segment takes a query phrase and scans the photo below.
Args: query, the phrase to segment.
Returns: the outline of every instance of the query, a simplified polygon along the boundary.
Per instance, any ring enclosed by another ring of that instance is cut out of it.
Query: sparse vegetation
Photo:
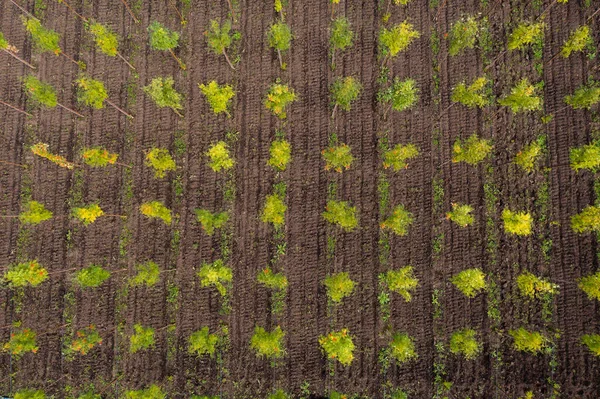
[[[339,77],[335,79],[331,87],[331,93],[332,103],[334,107],[334,112],[337,107],[341,108],[342,110],[349,111],[351,107],[351,103],[357,99],[362,89],[362,86],[358,80],[352,76],[346,77]]]
[[[81,288],[97,288],[110,278],[111,273],[107,270],[98,265],[93,264],[88,267],[82,269],[77,272],[74,279],[75,284]]]
[[[136,272],[135,276],[131,278],[130,282],[131,286],[135,287],[140,286],[152,287],[157,284],[160,278],[160,270],[158,264],[152,261],[148,261],[143,263],[140,263],[135,266]]]
[[[595,299],[600,301],[600,271],[593,274],[580,278],[578,283],[578,287],[587,295],[590,300],[594,300]]]
[[[562,57],[567,58],[574,52],[581,52],[585,50],[588,46],[593,46],[593,40],[590,34],[590,29],[587,25],[583,25],[572,31],[568,38],[562,47],[560,53]]]
[[[212,52],[218,55],[223,55],[231,68],[235,70],[235,68],[228,55],[227,51],[231,46],[233,42],[231,31],[231,22],[227,21],[220,23],[216,20],[211,20],[209,29],[206,33],[208,47],[212,50]]]
[[[29,286],[36,287],[48,279],[48,271],[36,260],[22,262],[9,266],[3,277],[10,287],[24,287]]]
[[[183,117],[183,115],[178,111],[183,108],[181,104],[182,99],[182,95],[175,90],[174,85],[174,79],[171,77],[159,77],[152,79],[149,85],[145,86],[143,89],[145,93],[149,95],[158,107],[162,108],[166,107],[172,109],[178,116]]]
[[[600,86],[596,84],[587,84],[589,85],[584,85],[576,89],[573,95],[569,95],[565,97],[565,103],[575,109],[589,109],[596,104],[600,102]]]
[[[50,210],[46,209],[42,203],[32,200],[24,204],[23,209],[19,215],[19,221],[24,224],[37,225],[43,222],[52,218],[53,214]]]
[[[416,81],[412,79],[401,80],[396,77],[391,86],[379,93],[378,98],[381,101],[385,103],[390,103],[391,108],[399,112],[407,110],[413,107],[417,102],[419,98],[419,90],[416,86]]]
[[[587,145],[570,149],[570,164],[572,169],[576,171],[583,169],[588,169],[592,171],[595,171],[600,168],[600,142],[594,142],[594,143]]]
[[[515,157],[515,163],[528,173],[532,172],[535,168],[536,163],[540,157],[544,152],[546,147],[546,143],[545,136],[540,136],[538,139],[525,146],[521,151],[519,151]]]
[[[144,203],[140,207],[140,212],[144,215],[150,218],[156,218],[162,220],[165,224],[170,225],[172,221],[172,217],[171,212],[162,202],[158,201],[153,201]]]
[[[544,34],[544,30],[546,26],[544,23],[522,23],[514,29],[508,38],[508,45],[507,43],[508,50],[520,50],[527,46],[535,43],[535,42],[543,40]]]

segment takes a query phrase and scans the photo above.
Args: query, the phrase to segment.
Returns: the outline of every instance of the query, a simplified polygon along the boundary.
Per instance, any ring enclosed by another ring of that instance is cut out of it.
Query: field
[[[338,0],[218,0],[5,0],[0,3],[0,31],[11,46],[0,53],[0,397],[35,389],[55,398],[343,398],[600,398],[600,247],[600,135],[599,0]],[[173,77],[181,107],[159,107],[146,88],[157,77]],[[407,21],[419,33],[397,52],[381,43],[381,33]],[[60,34],[59,51],[43,51],[22,21],[28,18]],[[216,113],[201,86],[214,80],[235,90],[224,112]],[[118,55],[103,54],[89,30],[95,20],[118,34]],[[103,81],[108,97],[99,109],[82,102],[82,76]],[[45,106],[34,98],[40,90],[23,89],[28,74],[54,86],[60,106]],[[468,106],[455,99],[456,87],[485,76],[481,104]],[[207,47],[211,21],[231,21],[230,42],[222,52]],[[531,85],[524,98],[540,102],[519,113],[502,102],[525,77]],[[282,116],[268,108],[268,94],[276,82],[296,93]],[[413,79],[417,97],[403,109],[386,97],[395,83]],[[347,107],[331,98],[334,86],[344,77],[354,77],[361,89]],[[149,41],[154,20],[180,35],[176,44],[161,50]],[[333,48],[329,38],[335,20],[344,17],[351,23],[352,45]],[[513,51],[506,46],[522,24],[544,23],[536,37]],[[81,151],[100,146],[119,157],[105,167],[91,167]],[[20,264],[32,266],[39,261],[41,281],[19,285],[9,274]],[[292,36],[289,48],[275,49],[268,32],[276,21],[289,26]],[[96,287],[84,287],[76,275],[95,264],[111,274]],[[325,280],[343,271],[354,282],[338,303]],[[585,25],[591,29],[584,46],[565,57],[562,51],[573,30]],[[149,163],[151,149],[166,149],[174,164],[162,176]],[[291,162],[280,168],[273,165],[272,142],[285,140],[291,148]],[[456,37],[467,33],[456,21],[477,21],[473,42],[452,55]],[[32,200],[43,204],[53,215],[37,224],[22,217]],[[322,342],[343,343],[349,336],[354,347],[350,361],[324,350]],[[394,168],[387,157],[394,146],[413,144],[417,152]],[[574,232],[572,218],[589,206],[599,211],[586,229]],[[276,333],[278,325],[284,334],[256,352],[257,326]],[[356,220],[328,218],[337,200],[354,207]],[[87,223],[73,209],[98,203],[105,214]],[[64,157],[71,168],[35,154],[30,147],[45,142],[52,154]],[[590,87],[590,101],[583,107],[564,102],[581,87]],[[462,227],[449,212],[456,206],[469,204],[471,221]],[[191,350],[190,337],[207,326],[210,335],[202,350]],[[143,209],[152,200],[171,210],[167,221]],[[282,220],[267,219],[264,206],[271,198],[284,212]],[[470,352],[455,343],[463,328],[475,331]],[[102,338],[81,354],[76,341],[95,331]],[[152,341],[135,350],[132,343],[140,326],[152,334]],[[472,293],[459,289],[456,274],[468,270],[483,274],[466,279]],[[327,152],[346,148],[353,157],[333,166]],[[33,331],[35,348],[16,347],[15,336]],[[514,159],[539,143],[529,169]],[[210,154],[220,142],[229,153],[216,167]],[[539,278],[529,297],[518,281],[532,275]],[[140,264],[156,268],[152,281],[140,281]],[[517,230],[510,230],[504,210],[519,212]],[[405,271],[402,288],[393,288],[391,271]],[[585,148],[587,165],[576,168],[573,153]],[[270,288],[259,280],[271,274],[280,277],[278,288]],[[515,337],[521,328],[532,334],[522,348]],[[475,133],[481,146],[469,152],[467,139]],[[405,209],[404,222],[389,217]],[[595,294],[581,288],[587,280]],[[468,153],[460,160],[458,144]]]

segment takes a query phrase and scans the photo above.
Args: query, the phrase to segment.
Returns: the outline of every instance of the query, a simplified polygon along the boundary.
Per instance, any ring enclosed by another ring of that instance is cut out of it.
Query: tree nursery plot
[[[476,399],[600,398],[600,0],[1,0],[0,9],[0,396],[22,399],[179,398],[287,398]]]

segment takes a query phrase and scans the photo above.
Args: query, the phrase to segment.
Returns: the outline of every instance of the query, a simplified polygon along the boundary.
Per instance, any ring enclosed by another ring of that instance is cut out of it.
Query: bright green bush
[[[510,330],[509,333],[514,339],[514,349],[518,351],[529,352],[533,354],[539,353],[546,345],[548,340],[541,333],[534,331],[529,331],[522,327],[515,330]]]
[[[275,83],[270,88],[264,103],[266,108],[272,112],[273,114],[281,119],[285,119],[287,117],[286,108],[289,104],[296,100],[296,95],[293,90],[286,85]]]
[[[214,286],[223,297],[227,294],[227,286],[229,286],[233,277],[232,270],[224,264],[224,262],[220,259],[219,259],[211,263],[204,262],[197,274],[200,279],[201,286],[204,287]]]
[[[600,271],[594,274],[583,277],[579,279],[578,283],[578,287],[587,294],[588,298],[591,300],[595,299],[600,301]]]
[[[405,209],[403,205],[397,205],[394,209],[391,215],[381,223],[381,229],[389,229],[393,231],[396,235],[400,236],[404,236],[408,234],[408,230],[410,226],[414,222],[414,218],[412,213]]]
[[[514,212],[508,209],[504,209],[502,213],[502,217],[504,224],[504,228],[505,232],[521,236],[526,236],[531,235],[532,231],[532,218],[530,213],[524,212]]]
[[[418,356],[415,349],[415,345],[413,340],[408,334],[397,332],[393,334],[392,340],[389,345],[390,354],[397,362],[401,364],[417,358]]]
[[[234,166],[235,162],[231,157],[229,151],[227,143],[223,141],[219,141],[210,147],[206,154],[209,159],[209,166],[213,171],[218,172],[222,170],[228,170]]]
[[[235,93],[232,86],[225,84],[220,86],[215,80],[208,82],[209,85],[199,84],[199,88],[206,97],[209,104],[212,110],[215,114],[224,113],[228,116],[230,116],[228,109],[231,100],[235,95]]]
[[[461,227],[466,227],[473,224],[476,219],[472,213],[473,209],[472,206],[465,204],[452,203],[452,210],[446,214],[446,218],[452,221]]]
[[[291,160],[291,146],[289,142],[285,140],[276,140],[271,143],[269,153],[270,151],[270,156],[268,164],[274,168],[280,171],[284,171]]]
[[[211,212],[206,209],[195,209],[196,218],[201,225],[203,230],[205,231],[207,235],[212,236],[216,229],[223,228],[229,219],[229,214],[227,211],[219,212]]]
[[[81,155],[85,164],[92,167],[104,167],[108,165],[112,165],[116,163],[119,155],[115,153],[111,153],[103,147],[97,146],[99,147],[90,147],[82,149]]]
[[[356,214],[356,207],[352,207],[348,202],[342,201],[329,200],[327,203],[325,212],[322,214],[326,221],[339,226],[349,232],[355,229],[359,223]]]
[[[192,333],[188,340],[188,352],[195,355],[199,356],[207,354],[212,357],[216,350],[219,339],[217,335],[209,333],[209,327],[206,326],[201,329]]]
[[[151,80],[151,83],[143,88],[144,92],[149,95],[158,107],[167,107],[171,109],[180,116],[182,116],[178,111],[183,108],[181,104],[182,99],[182,95],[175,90],[173,86],[175,80],[171,77],[158,77]]]
[[[383,27],[379,34],[379,42],[382,48],[382,52],[387,56],[395,57],[400,52],[405,50],[414,40],[420,37],[420,33],[414,29],[413,25],[406,20],[405,21],[394,26],[390,29]]]
[[[250,344],[252,349],[256,351],[258,356],[264,357],[269,359],[282,357],[285,354],[282,348],[283,344],[282,341],[285,334],[279,326],[275,327],[272,332],[267,332],[263,327],[256,326]]]
[[[590,29],[587,25],[583,25],[572,31],[568,38],[562,47],[560,53],[562,57],[567,58],[574,52],[579,52],[584,51],[587,46],[593,46],[593,40],[590,34]]]
[[[125,392],[124,399],[166,399],[167,396],[158,385],[152,383],[148,388],[139,390],[129,390]]]
[[[77,207],[73,208],[72,213],[75,218],[81,222],[86,226],[96,221],[97,218],[103,216],[104,212],[98,204],[90,204],[89,206]]]
[[[168,150],[163,148],[158,148],[154,147],[146,154],[145,161],[145,165],[154,169],[156,179],[157,178],[164,178],[167,172],[176,170],[176,165]]]
[[[38,19],[33,17],[27,18],[22,16],[22,20],[27,32],[31,34],[35,48],[41,53],[48,52],[52,52],[56,55],[61,54],[61,49],[59,45],[60,39],[60,35],[56,32],[50,29],[43,27]]]
[[[94,37],[95,42],[100,51],[106,55],[111,56],[117,56],[118,39],[117,35],[108,27],[97,22],[92,22],[88,28],[90,32]]]
[[[517,285],[521,294],[522,295],[531,299],[538,298],[542,298],[548,295],[552,295],[558,293],[558,285],[552,283],[542,278],[536,276],[529,272],[524,272],[517,277]]]
[[[412,298],[411,292],[415,290],[419,285],[418,280],[414,275],[413,268],[412,266],[406,266],[397,270],[390,270],[379,275],[379,281],[391,291],[396,293],[402,296],[406,302],[410,302]]]
[[[287,395],[285,391],[281,389],[278,389],[273,393],[268,396],[267,399],[291,399],[289,395]]]
[[[452,277],[451,281],[466,297],[472,298],[488,287],[485,280],[485,274],[478,268],[464,270],[456,274]]]
[[[536,88],[531,84],[527,78],[523,78],[516,86],[512,88],[510,94],[506,95],[497,101],[498,103],[503,106],[509,107],[513,113],[517,113],[527,111],[541,110],[543,102],[541,97],[535,95]]]
[[[171,211],[167,208],[159,201],[152,201],[144,203],[140,206],[140,212],[144,215],[150,218],[157,218],[162,220],[165,224],[170,225],[172,221]]]
[[[339,303],[346,297],[351,295],[354,290],[355,286],[355,282],[351,280],[347,272],[342,272],[327,276],[324,281],[324,284],[327,290],[327,295],[329,299],[335,303]]]
[[[283,22],[276,22],[270,26],[269,30],[267,34],[269,46],[274,49],[280,51],[285,51],[289,49],[291,45],[292,36],[290,26]]]
[[[461,139],[457,139],[453,145],[453,155],[452,162],[465,162],[471,165],[475,165],[485,159],[491,151],[493,147],[490,140],[479,138],[475,133],[463,142]]]
[[[330,46],[334,51],[338,49],[342,51],[349,47],[351,47],[353,43],[353,32],[349,21],[346,17],[338,16],[332,23],[331,27],[330,42]]]
[[[339,107],[345,111],[349,111],[351,107],[351,103],[357,99],[362,89],[362,86],[358,80],[352,76],[345,77],[339,77],[335,79],[330,89],[331,93],[332,104]]]
[[[9,341],[3,345],[3,349],[7,351],[18,359],[19,358],[26,353],[36,353],[39,348],[37,345],[36,338],[37,334],[29,328],[23,328],[11,333]]]
[[[88,267],[80,270],[75,274],[74,282],[81,288],[95,288],[101,285],[110,278],[111,273],[107,270],[98,265],[93,264]]]
[[[417,147],[413,144],[409,144],[405,145],[398,144],[390,149],[386,150],[383,154],[383,167],[386,169],[390,168],[396,172],[402,169],[408,168],[408,164],[407,160],[415,158],[419,155],[419,151]]]
[[[544,30],[546,26],[544,23],[523,23],[513,30],[513,31],[508,38],[508,44],[507,46],[508,50],[518,50],[522,49],[526,46],[543,40],[544,36]]]
[[[265,204],[261,218],[262,221],[266,223],[272,223],[277,229],[285,223],[285,214],[287,207],[282,197],[276,194],[271,194],[266,197]]]
[[[400,80],[397,76],[391,86],[385,89],[378,94],[378,100],[387,103],[391,103],[392,110],[393,109],[400,112],[411,108],[415,105],[419,98],[419,90],[416,86],[416,81],[413,79]]]
[[[51,211],[46,209],[42,203],[35,201],[28,201],[24,206],[22,211],[19,215],[19,219],[21,223],[26,224],[36,225],[44,221],[51,219],[53,215]]]
[[[89,78],[84,76],[76,80],[78,87],[78,101],[86,105],[96,109],[100,109],[104,107],[104,101],[109,97],[103,82]]]
[[[536,162],[545,150],[546,146],[546,141],[545,136],[540,136],[538,139],[525,146],[521,151],[519,151],[515,157],[515,163],[527,172],[531,172],[534,170]]]
[[[216,54],[219,55],[224,54],[229,64],[229,59],[227,55],[227,50],[232,45],[231,22],[227,20],[221,24],[216,20],[211,20],[209,28],[206,34],[208,47]],[[230,63],[232,67],[234,66]]]
[[[160,270],[158,264],[152,261],[149,261],[135,265],[136,275],[130,280],[130,284],[135,287],[140,286],[152,287],[159,281],[160,277]]]
[[[454,57],[466,49],[471,49],[475,47],[475,43],[478,35],[479,25],[475,17],[471,16],[459,20],[452,25],[449,34],[449,55]]]
[[[565,103],[575,109],[590,109],[594,105],[600,102],[600,87],[596,84],[590,84],[588,85],[583,85],[576,89],[573,95],[567,95],[565,98]]]
[[[573,170],[578,171],[581,169],[587,169],[595,171],[600,167],[600,142],[594,142],[594,143],[587,145],[570,149],[570,165]]]
[[[149,348],[154,346],[155,342],[155,330],[151,327],[144,327],[139,323],[134,325],[134,333],[130,337],[130,347],[129,352],[133,354],[141,350],[145,350]]]
[[[591,334],[593,335],[586,334],[581,337],[581,343],[588,347],[589,351],[596,357],[600,357],[600,335],[596,334]]]
[[[10,44],[1,31],[0,33],[0,50],[8,50],[11,46]]]
[[[345,169],[349,169],[354,159],[351,152],[351,148],[347,144],[343,144],[336,146],[332,146],[322,151],[322,155],[326,163],[325,168],[327,171],[332,169],[339,173],[340,173]]]
[[[92,392],[86,392],[88,393],[84,393],[78,396],[77,399],[103,399],[101,395],[97,394],[95,394]]]
[[[71,350],[80,353],[81,355],[85,355],[89,353],[95,346],[100,345],[103,341],[99,334],[94,325],[89,326],[76,332],[76,338],[71,342],[70,347]]]
[[[177,31],[172,31],[157,21],[152,21],[147,29],[149,34],[149,42],[152,49],[162,51],[166,51],[171,50],[177,47],[180,35]]]
[[[9,266],[8,270],[5,272],[3,277],[10,287],[24,287],[29,286],[36,287],[48,279],[48,271],[36,260],[28,261]]]
[[[268,267],[259,272],[257,277],[257,281],[261,284],[268,288],[273,290],[282,291],[286,289],[288,284],[288,280],[283,273],[275,273]]]
[[[43,390],[26,389],[22,389],[14,393],[14,399],[46,399],[47,396],[45,394]]]
[[[473,360],[478,356],[482,349],[482,344],[477,339],[477,334],[475,330],[468,328],[463,329],[453,333],[450,340],[450,351],[454,354],[463,355],[466,360]]]
[[[463,104],[469,108],[473,108],[477,107],[482,108],[489,104],[490,100],[487,92],[489,80],[485,76],[475,79],[473,83],[467,86],[465,82],[461,82],[457,86],[453,88],[452,92],[451,101]]]
[[[24,78],[23,77],[24,89],[28,95],[34,102],[50,108],[56,107],[58,105],[56,92],[53,86],[49,84],[45,83],[41,81],[36,77],[32,75],[29,75]]]
[[[352,361],[354,357],[353,354],[355,347],[348,330],[344,328],[339,331],[334,331],[325,336],[320,336],[319,343],[326,356],[331,359],[336,359],[344,366],[348,366]]]
[[[574,232],[579,233],[596,232],[600,231],[600,207],[592,206],[588,206],[582,210],[582,212],[571,217],[571,226]]]

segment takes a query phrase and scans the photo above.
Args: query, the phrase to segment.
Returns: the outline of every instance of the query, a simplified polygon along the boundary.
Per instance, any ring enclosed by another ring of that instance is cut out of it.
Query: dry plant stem
[[[0,160],[0,163],[9,164],[9,165],[18,166],[23,168],[27,168],[29,166],[27,165],[15,163],[8,161]]]
[[[183,117],[183,115],[175,109],[173,108],[171,108],[173,112],[177,114],[179,117]]]
[[[65,106],[60,103],[57,103],[58,106],[78,116],[82,118],[86,117],[85,116],[72,109]]]
[[[70,5],[64,0],[60,0],[59,2],[63,3],[71,11],[77,16],[81,19],[86,22],[89,20],[83,16],[80,14]]]
[[[230,67],[234,70],[236,70],[236,69],[231,62],[225,50],[223,50],[223,55],[224,55],[226,60]]]
[[[36,68],[32,65],[16,55],[16,54],[6,49],[3,49],[4,51],[22,63],[30,68],[35,70]]]
[[[332,120],[335,116],[336,110],[337,112],[338,104],[335,104],[332,112],[331,118]]]
[[[0,104],[2,104],[19,112],[28,116],[33,116],[33,115],[12,105],[3,101],[0,100]]]
[[[227,0],[228,6],[230,10],[233,22],[234,20],[235,22],[235,15],[232,2],[230,1],[232,0]]]
[[[133,116],[126,112],[122,109],[110,101],[111,100],[106,99],[105,101],[111,106],[120,112],[124,115],[132,119],[134,118]]]
[[[169,49],[169,51],[173,58],[177,61],[179,65],[182,70],[186,70],[186,66],[183,63],[174,53],[172,49]]]
[[[600,8],[594,12],[586,21],[587,24],[594,16],[596,16],[599,12],[600,14]]]
[[[132,166],[124,163],[119,162],[115,162],[115,164],[121,166],[129,168],[132,168]]]
[[[134,71],[137,69],[129,62],[118,52],[117,51],[117,56],[128,65],[128,67],[132,69]]]
[[[333,49],[332,54],[331,64],[332,70],[335,70],[335,56],[336,52],[335,49]]]
[[[487,67],[484,68],[484,72],[486,71],[494,65],[499,58],[503,56],[503,55],[507,53],[507,50],[504,50],[496,56]]]
[[[75,59],[61,51],[60,54],[61,54],[70,61],[79,67],[79,62],[75,60]]]
[[[135,16],[133,12],[128,4],[126,0],[121,0],[122,4],[123,3],[127,10],[130,15],[134,21],[135,23],[139,23],[139,21]]]
[[[392,109],[392,105],[393,105],[391,102],[385,110],[383,115],[383,119],[386,120],[388,112]]]
[[[175,10],[179,17],[182,25],[186,22],[182,14],[177,7],[176,4],[169,2],[169,5]]]
[[[554,0],[540,15],[538,18],[539,19],[543,17],[557,2],[557,0]]]
[[[116,217],[124,219],[128,218],[127,217],[126,215],[108,214],[101,215],[104,217]]]
[[[447,2],[447,0],[444,0],[440,7],[439,6],[438,12],[436,18],[438,20],[439,20],[441,13],[442,9],[443,9]]]
[[[39,21],[39,19],[37,18],[13,0],[9,0],[10,2],[18,8],[24,13],[35,19]]]
[[[278,48],[277,51],[277,52],[280,65],[280,67],[283,71],[283,63],[282,59],[281,52]]]

